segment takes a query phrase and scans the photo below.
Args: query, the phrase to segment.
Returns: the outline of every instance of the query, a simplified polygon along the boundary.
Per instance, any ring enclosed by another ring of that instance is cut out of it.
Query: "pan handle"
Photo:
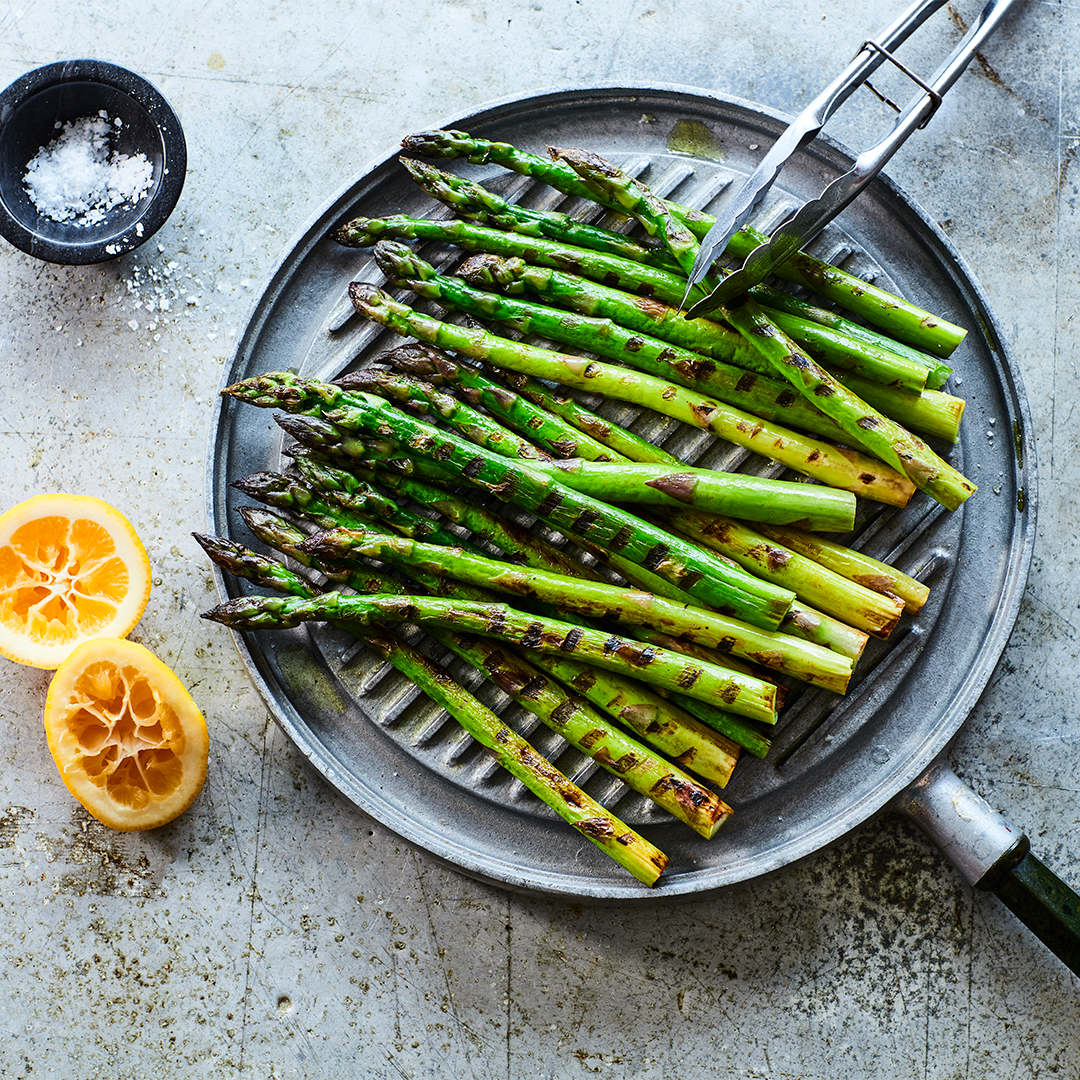
[[[889,807],[913,821],[945,854],[971,886],[992,892],[1075,973],[1080,975],[1080,897],[1030,852],[1029,840],[956,776],[943,753],[933,761],[924,774],[896,796]]]

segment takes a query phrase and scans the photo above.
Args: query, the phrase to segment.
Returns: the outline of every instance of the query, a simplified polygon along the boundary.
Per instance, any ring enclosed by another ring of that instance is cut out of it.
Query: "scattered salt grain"
[[[89,116],[62,124],[59,136],[40,150],[28,164],[23,183],[31,200],[40,213],[56,221],[85,226],[100,223],[111,209],[122,204],[135,204],[149,192],[153,177],[153,167],[144,154],[128,155],[110,149],[112,136],[122,126],[119,117],[111,122],[103,109],[97,116]]]

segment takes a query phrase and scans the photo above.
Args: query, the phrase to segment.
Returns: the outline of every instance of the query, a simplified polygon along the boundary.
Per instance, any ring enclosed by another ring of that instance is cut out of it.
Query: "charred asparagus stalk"
[[[369,283],[355,282],[348,291],[358,312],[403,336],[409,336],[495,365],[644,406],[699,428],[704,428],[733,443],[761,453],[822,482],[874,500],[903,506],[909,498],[915,486],[895,469],[855,452],[800,435],[780,425],[768,424],[750,414],[711,398],[649,376],[582,358],[503,339],[482,330],[458,326],[425,316],[394,300],[386,293]]]
[[[417,564],[425,570],[496,591],[536,599],[556,606],[560,610],[635,626],[643,625],[726,652],[763,666],[843,694],[852,673],[852,661],[834,652],[782,634],[764,632],[700,608],[691,608],[642,591],[570,577],[533,567],[525,569],[455,549],[365,531],[340,529],[320,532],[306,542],[303,549],[325,563],[347,565],[356,554],[397,564]]]
[[[586,316],[610,320],[631,331],[652,336],[708,357],[728,361],[751,372],[772,376],[772,367],[741,335],[708,318],[689,319],[672,306],[555,269],[530,265],[521,259],[478,254],[467,259],[456,274],[480,289],[496,289],[514,295],[526,291]],[[775,324],[829,367],[833,374],[871,405],[898,422],[926,434],[957,441],[965,400],[933,389],[917,391],[906,389],[890,355],[872,343],[860,343],[858,351],[847,345],[847,338],[826,326],[763,304]]]
[[[250,497],[268,505],[298,513],[325,529],[340,526],[363,528],[374,518],[401,530],[416,539],[426,539],[436,543],[459,544],[460,538],[441,529],[435,522],[403,512],[401,508],[372,489],[360,483],[350,484],[348,492],[338,489],[330,499],[321,497],[326,485],[320,490],[285,474],[266,471],[233,481],[231,485]],[[305,462],[302,468],[311,472],[315,467]]]
[[[975,485],[937,455],[927,444],[866,404],[798,348],[776,327],[753,299],[744,296],[724,310],[725,317],[808,401],[812,401],[847,433],[869,448],[878,458],[904,473],[918,488],[952,511],[975,492]],[[589,184],[617,199],[653,235],[661,236],[679,263],[689,273],[700,245],[690,232],[673,218],[667,207],[639,183],[593,153],[577,150],[552,151],[569,165]]]
[[[778,276],[810,288],[900,338],[939,356],[949,356],[965,335],[965,330],[800,251],[775,270]],[[542,181],[568,194],[596,200],[595,192],[562,163],[522,151],[509,144],[475,138],[463,132],[436,130],[410,135],[401,143],[405,151],[422,157],[449,158],[463,157],[474,163],[495,162],[510,170]],[[700,242],[716,220],[706,213],[669,202],[670,209]],[[741,260],[768,238],[751,228],[745,227],[732,238],[726,252]],[[617,202],[605,202],[612,209],[622,209]]]
[[[720,786],[725,786],[737,761],[739,745],[761,757],[767,751],[769,740],[739,716],[717,710],[707,713],[707,719],[700,723],[686,708],[674,705],[637,680],[592,667],[565,656],[537,654],[531,658],[534,665],[637,734],[640,739],[685,768]],[[322,572],[334,576],[336,569],[322,565],[301,547],[308,535],[260,508],[244,508],[239,511],[255,536],[305,565],[315,565]],[[490,592],[432,576],[409,566],[409,576],[429,592],[440,595],[484,601],[494,598]],[[350,573],[344,581],[361,593],[395,590],[403,593],[403,586],[367,570]],[[303,517],[306,510],[298,504],[291,509]]]
[[[741,570],[734,575],[732,566],[668,535],[650,523],[559,485],[541,474],[398,411],[382,399],[282,373],[272,373],[226,388],[225,393],[255,404],[325,417],[327,439],[337,441],[344,430],[381,437],[389,434],[419,457],[459,471],[463,479],[540,517],[564,535],[614,549],[691,593],[707,606],[767,629],[775,629],[794,598],[790,592],[769,586]]]
[[[929,597],[929,588],[911,576],[862,552],[796,529],[761,525],[760,531],[771,539],[829,569],[833,572],[877,592],[898,597],[902,600],[907,611],[917,613]]]
[[[412,371],[412,365],[417,362],[425,372],[440,371],[445,365],[456,369],[459,377],[453,381],[454,391],[475,407],[481,409],[553,457],[564,458],[584,458],[588,460],[613,460],[616,455],[607,446],[563,419],[499,382],[476,367],[455,365],[448,355],[424,343],[414,343],[401,346],[382,355],[379,361],[406,372]],[[363,388],[354,384],[354,374],[347,373],[335,382],[346,389]]]
[[[237,597],[209,611],[204,617],[235,629],[250,630],[289,628],[311,620],[366,625],[406,621],[510,641],[541,652],[572,653],[591,665],[633,674],[657,685],[711,703],[721,703],[730,711],[768,724],[776,721],[776,686],[753,678],[614,635],[517,611],[504,605],[476,603],[424,596],[359,596],[328,593],[310,599],[265,597]]]
[[[724,516],[687,510],[674,512],[667,519],[672,527],[697,542],[705,545],[738,562],[752,572],[759,570],[771,580],[791,588],[802,602],[813,606],[839,619],[846,624],[880,638],[887,637],[895,627],[904,608],[903,600],[882,591],[876,591],[835,572],[743,523]]]
[[[556,769],[525,740],[452,679],[448,672],[416,649],[378,627],[365,627],[363,641],[441,706],[512,775],[568,823],[639,880],[652,887],[668,864],[668,857],[645,838],[636,833]],[[295,574],[291,583],[282,570],[264,569],[263,583],[293,593],[296,603],[319,602],[319,593],[305,598],[302,594],[310,591]],[[227,550],[220,542],[207,537],[203,547],[224,558]],[[257,571],[250,555],[236,565],[247,576],[255,576]]]
[[[685,466],[662,466],[621,462],[588,462],[580,459],[538,461],[533,467],[558,479],[575,490],[611,502],[655,505],[668,508],[684,507],[724,514],[752,521],[788,524],[809,531],[846,532],[854,527],[855,499],[851,493],[821,486]]]
[[[458,215],[526,236],[542,237],[673,270],[679,269],[665,248],[651,241],[642,242],[612,231],[579,222],[562,214],[540,211],[512,204],[482,186],[436,169],[420,161],[401,157],[401,163],[419,185],[436,199],[452,207]]]
[[[378,367],[366,367],[354,371],[337,380],[336,385],[346,390],[370,393],[400,403],[416,415],[442,421],[471,442],[504,456],[517,459],[545,459],[549,455],[537,449],[530,441],[515,435],[487,414],[428,383]]]
[[[975,492],[976,485],[943,459],[924,441],[870,406],[803,352],[751,301],[730,305],[726,310],[728,320],[747,336],[770,362],[808,400],[812,400],[844,430],[858,434],[861,443],[869,448],[877,457],[903,472],[916,486],[949,510],[955,510]]]
[[[601,417],[558,388],[517,372],[486,365],[485,369],[499,385],[505,385],[527,402],[568,425],[605,449],[612,458],[672,465],[682,464],[679,458],[633,432]],[[472,369],[459,364],[446,353],[429,346],[415,349],[405,346],[409,351],[395,350],[393,363],[403,370],[415,373],[426,379],[469,388]],[[573,441],[573,435],[565,428],[567,445]],[[567,456],[556,452],[556,446],[549,446],[553,456]],[[603,460],[602,452],[593,460]],[[585,453],[571,456],[590,456]]]

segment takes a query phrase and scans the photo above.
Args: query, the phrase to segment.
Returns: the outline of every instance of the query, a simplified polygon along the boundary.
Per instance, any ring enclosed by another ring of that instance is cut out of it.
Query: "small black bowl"
[[[123,68],[98,60],[77,60],[54,63],[27,73],[0,93],[0,235],[22,251],[48,262],[76,265],[103,262],[139,247],[163,225],[179,200],[186,173],[186,144],[179,120],[160,92],[143,78]],[[147,193],[133,205],[122,204],[109,210],[101,222],[88,225],[57,221],[38,211],[23,185],[28,166],[39,151],[57,137],[59,125],[97,114],[102,110],[121,121],[111,145],[115,152],[131,155],[143,154],[153,167],[153,180]]]

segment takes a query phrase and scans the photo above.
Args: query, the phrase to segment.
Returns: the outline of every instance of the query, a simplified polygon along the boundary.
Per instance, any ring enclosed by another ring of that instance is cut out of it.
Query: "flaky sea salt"
[[[153,167],[144,154],[127,155],[111,150],[112,138],[123,124],[119,117],[111,121],[103,109],[99,114],[57,125],[61,130],[59,136],[42,148],[28,164],[23,180],[28,195],[40,213],[56,221],[85,226],[101,223],[110,209],[123,204],[133,204],[146,195],[153,180]]]

